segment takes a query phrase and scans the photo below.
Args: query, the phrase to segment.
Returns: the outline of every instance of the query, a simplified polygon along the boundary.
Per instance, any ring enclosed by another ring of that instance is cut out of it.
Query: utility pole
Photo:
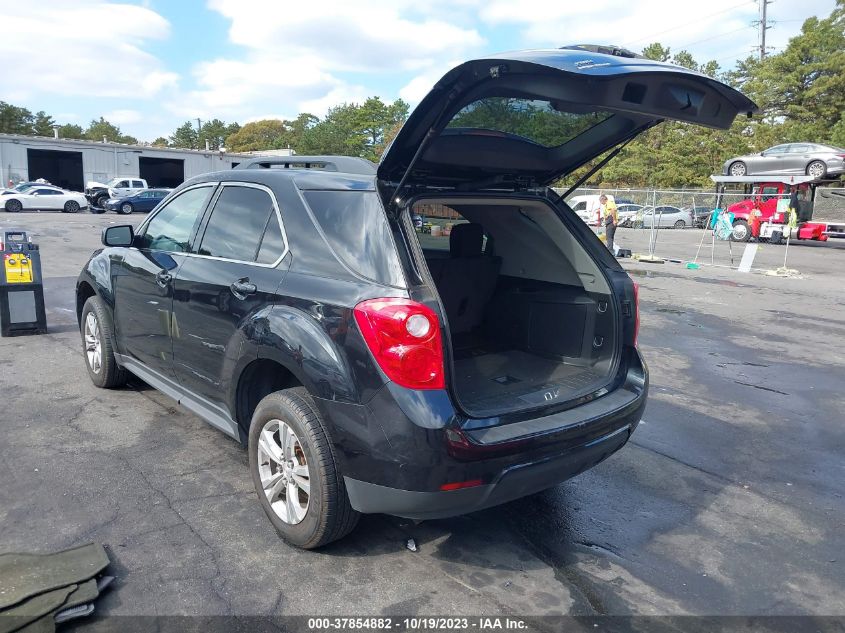
[[[765,57],[767,48],[766,45],[766,31],[771,28],[771,26],[767,18],[767,6],[775,0],[758,0],[759,8],[759,20],[757,24],[759,28],[759,54],[761,62]]]

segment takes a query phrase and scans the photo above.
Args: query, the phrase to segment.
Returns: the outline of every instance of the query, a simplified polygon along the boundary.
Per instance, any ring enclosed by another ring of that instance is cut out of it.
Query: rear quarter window
[[[344,266],[358,275],[381,284],[404,288],[405,282],[392,234],[377,193],[373,191],[305,191],[303,196],[328,244],[338,259]]]

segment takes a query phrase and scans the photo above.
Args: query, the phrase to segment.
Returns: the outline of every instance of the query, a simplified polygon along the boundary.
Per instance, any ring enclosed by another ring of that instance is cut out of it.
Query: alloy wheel
[[[815,179],[822,178],[826,173],[826,168],[825,164],[820,161],[814,161],[808,166],[807,170],[807,174],[811,176]]]
[[[731,165],[730,170],[730,175],[735,176],[745,176],[747,170],[745,164],[741,162],[736,162]]]
[[[749,230],[747,226],[743,224],[738,224],[733,227],[732,235],[733,234],[734,241],[744,241],[746,238]]]
[[[121,209],[122,213],[126,214],[130,214],[132,211],[132,205],[128,203],[126,203],[121,206]]]
[[[293,525],[300,523],[305,517],[310,504],[310,472],[302,444],[293,429],[286,423],[276,418],[267,422],[261,431],[258,443],[258,469],[263,491],[274,513],[284,522]]]
[[[96,374],[100,373],[102,369],[102,350],[99,324],[96,316],[93,312],[89,312],[86,317],[84,333],[86,358],[91,371]]]

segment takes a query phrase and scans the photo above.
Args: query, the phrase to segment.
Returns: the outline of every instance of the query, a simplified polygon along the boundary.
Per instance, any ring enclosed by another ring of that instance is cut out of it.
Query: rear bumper
[[[610,392],[575,407],[536,417],[528,415],[510,420],[463,418],[453,406],[446,391],[408,391],[389,383],[364,405],[354,405],[319,399],[315,399],[329,424],[352,507],[362,513],[384,513],[416,519],[444,518],[483,509],[547,489],[598,464],[623,446],[640,421],[647,401],[648,372],[637,350],[630,349],[621,380]],[[453,486],[472,481],[472,487],[442,490],[443,485]]]
[[[473,512],[527,496],[554,486],[598,464],[623,446],[627,441],[632,431],[631,426],[627,425],[607,435],[553,457],[549,457],[540,461],[514,465],[507,468],[489,484],[456,490],[431,492],[402,490],[345,477],[346,488],[352,507],[362,513],[383,513],[417,520],[444,518]]]

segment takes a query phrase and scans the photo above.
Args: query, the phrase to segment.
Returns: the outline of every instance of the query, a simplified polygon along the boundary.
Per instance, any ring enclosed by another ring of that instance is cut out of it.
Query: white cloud
[[[113,110],[103,115],[102,116],[108,121],[119,126],[123,125],[136,123],[142,121],[144,117],[138,110],[126,109],[116,109],[118,110]]]
[[[170,33],[170,24],[156,12],[141,6],[82,0],[72,3],[56,0],[39,0],[39,2],[6,2],[0,11],[3,16],[3,32],[0,38],[0,59],[13,60],[11,68],[14,76],[26,79],[16,85],[11,98],[21,101],[30,101],[43,94],[86,95],[104,97],[139,97],[139,86],[148,98],[176,83],[178,77],[164,68],[160,60],[142,48],[144,41],[166,39]]]
[[[197,65],[194,70],[198,88],[173,100],[169,107],[185,114],[225,116],[242,119],[253,118],[256,106],[266,111],[268,107],[288,112],[309,111],[321,117],[329,107],[345,102],[359,102],[376,93],[388,100],[394,97],[343,77],[348,73],[368,73],[376,83],[378,76],[414,72],[428,77],[436,67],[439,73],[445,59],[466,57],[469,52],[479,50],[485,42],[475,27],[459,25],[461,20],[472,21],[465,9],[479,0],[456,0],[454,6],[463,11],[460,21],[444,0],[434,0],[422,10],[408,0],[365,0],[352,3],[341,0],[329,0],[319,3],[281,3],[270,0],[209,0],[209,7],[230,20],[229,40],[244,49],[243,55],[233,59],[218,59]]]
[[[519,29],[522,47],[554,47],[578,43],[607,43],[625,46],[637,52],[651,42],[659,42],[670,47],[673,52],[688,50],[700,63],[715,58],[728,67],[737,59],[750,55],[757,44],[758,29],[753,24],[757,17],[757,2],[730,0],[710,0],[707,4],[680,2],[676,0],[641,0],[634,4],[626,0],[595,0],[590,3],[575,4],[542,0],[492,0],[479,11],[479,16],[485,24],[501,28],[514,27]],[[767,43],[776,48],[783,47],[800,27],[800,21],[811,15],[827,16],[834,7],[834,0],[783,0],[769,7],[769,17],[773,24],[767,35]]]
[[[481,45],[484,40],[474,27],[462,27],[455,24],[447,13],[414,19],[407,16],[416,5],[406,0],[324,0],[318,3],[301,2],[281,3],[274,0],[210,0],[209,6],[231,21],[230,40],[253,51],[311,55],[319,58],[323,67],[333,71],[353,71],[382,72],[401,69],[427,62],[432,58]]]

